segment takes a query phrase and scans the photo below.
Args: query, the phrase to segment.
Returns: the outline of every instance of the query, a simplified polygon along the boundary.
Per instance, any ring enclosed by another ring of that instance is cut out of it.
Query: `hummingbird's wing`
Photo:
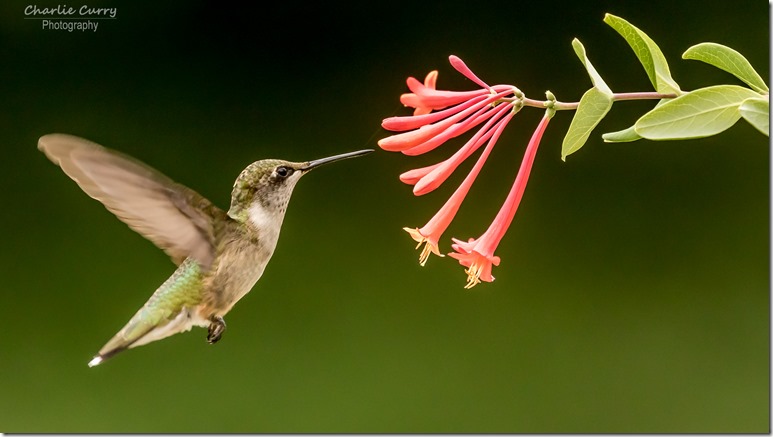
[[[40,138],[38,147],[90,196],[99,201],[132,229],[144,236],[166,252],[176,264],[182,263],[189,256],[196,260],[203,269],[208,269],[214,257],[214,224],[221,222],[227,215],[205,198],[188,188],[173,181],[159,172],[132,158],[78,137],[62,134],[49,134]]]

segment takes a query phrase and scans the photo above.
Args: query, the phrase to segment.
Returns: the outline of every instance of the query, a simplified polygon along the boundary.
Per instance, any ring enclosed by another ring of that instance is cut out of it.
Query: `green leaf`
[[[756,97],[747,99],[740,105],[739,109],[741,116],[762,133],[769,136],[769,99]]]
[[[628,128],[623,130],[603,134],[602,137],[605,142],[611,143],[628,142],[632,142],[643,138],[635,131],[634,126]]]
[[[603,134],[602,137],[605,142],[613,143],[618,142],[630,142],[638,140],[643,138],[635,131],[635,125],[628,128],[620,131]],[[655,107],[656,108],[673,99],[662,99],[658,101]]]
[[[721,132],[732,126],[741,116],[739,106],[747,99],[761,96],[750,89],[733,85],[719,85],[699,89],[670,100],[652,110],[640,118],[634,125],[636,132],[644,138],[654,140],[698,138],[710,136]]]
[[[566,157],[580,149],[585,143],[592,131],[603,118],[612,106],[613,100],[611,95],[602,91],[595,87],[588,90],[581,98],[578,107],[562,144],[562,160],[565,161]]]
[[[584,145],[592,131],[611,108],[613,101],[613,93],[595,69],[586,54],[585,49],[581,42],[575,38],[571,43],[577,55],[587,70],[594,87],[588,90],[581,98],[576,111],[562,144],[562,160],[565,160],[568,155],[574,153]]]
[[[756,91],[763,93],[770,91],[764,81],[754,69],[746,58],[738,52],[726,46],[714,43],[702,43],[691,47],[682,55],[682,59],[698,60],[718,68],[732,74]]]
[[[595,69],[586,55],[585,49],[581,42],[575,37],[572,42],[572,45],[577,55],[585,67],[595,88],[606,94],[612,94],[611,90],[604,81]]]
[[[646,72],[656,91],[665,94],[680,94],[681,91],[678,85],[671,76],[669,68],[665,57],[655,42],[643,32],[625,20],[619,17],[606,13],[604,21],[619,33],[628,43],[633,50]]]

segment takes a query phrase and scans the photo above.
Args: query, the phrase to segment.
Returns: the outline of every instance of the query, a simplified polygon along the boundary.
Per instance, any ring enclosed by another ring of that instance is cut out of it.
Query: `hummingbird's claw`
[[[212,315],[209,320],[213,323],[209,324],[208,330],[207,340],[211,345],[217,342],[221,339],[222,335],[226,328],[226,324],[223,318],[220,316]]]

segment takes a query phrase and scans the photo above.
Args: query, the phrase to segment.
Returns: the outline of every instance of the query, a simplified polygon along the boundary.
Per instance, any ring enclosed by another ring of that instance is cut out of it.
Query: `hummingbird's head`
[[[302,176],[318,166],[340,160],[364,155],[374,150],[362,150],[306,162],[294,162],[272,159],[256,161],[243,170],[236,180],[232,191],[231,206],[228,213],[232,218],[242,221],[248,220],[257,227],[262,228],[272,221],[280,224],[295,185]]]

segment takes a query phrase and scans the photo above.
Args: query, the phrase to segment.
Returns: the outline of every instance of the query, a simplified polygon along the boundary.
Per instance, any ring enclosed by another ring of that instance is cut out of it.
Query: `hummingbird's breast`
[[[259,231],[248,225],[238,224],[225,232],[218,245],[218,252],[209,272],[205,276],[203,283],[204,289],[202,303],[199,313],[203,316],[208,317],[213,315],[224,316],[233,306],[237,302],[250,291],[262,275],[268,262],[273,254],[277,243],[279,233],[269,228],[265,228]]]

